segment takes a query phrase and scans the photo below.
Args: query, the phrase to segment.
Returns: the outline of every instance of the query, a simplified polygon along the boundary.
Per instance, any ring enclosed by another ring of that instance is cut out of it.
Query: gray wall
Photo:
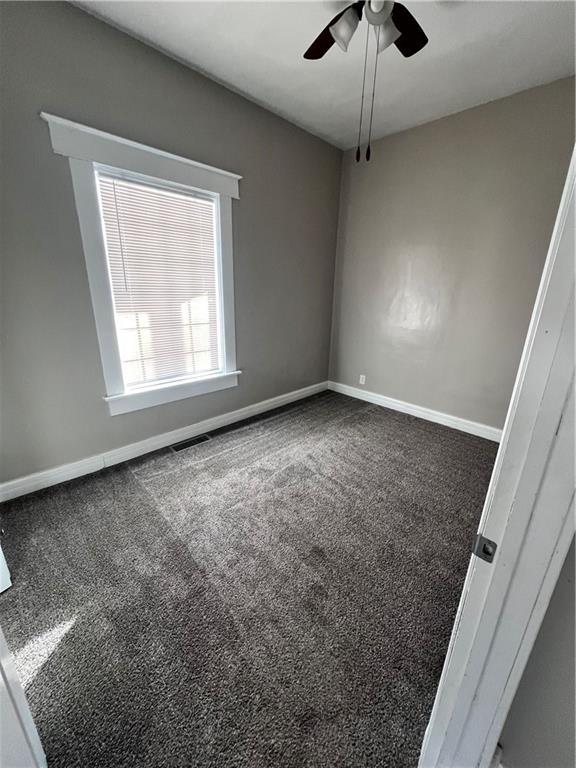
[[[331,365],[331,379],[358,387],[359,375],[365,373],[367,390],[496,427],[503,424],[574,141],[574,80],[565,79],[466,111],[378,141],[372,146],[372,161],[356,164],[353,152],[346,153],[343,165]]]
[[[503,764],[508,768],[572,768],[575,764],[575,594],[574,573],[575,567],[574,544],[572,544],[557,583],[549,606],[508,716],[500,741],[503,748]]]
[[[68,4],[1,2],[0,13],[2,134],[1,151],[3,280],[1,304],[3,464],[1,479],[7,480],[133,442],[320,381],[327,379],[341,152],[327,144]],[[52,154],[47,125],[37,116],[43,110],[243,175],[240,201],[234,203],[234,237],[237,361],[243,371],[239,387],[112,418],[102,398],[105,390],[67,159]]]

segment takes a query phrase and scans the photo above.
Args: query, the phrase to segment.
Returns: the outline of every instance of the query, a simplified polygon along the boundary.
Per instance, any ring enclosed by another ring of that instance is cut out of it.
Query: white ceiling
[[[307,61],[301,57],[306,47],[346,2],[226,2],[218,0],[207,2],[115,2],[107,0],[82,0],[76,4],[134,36],[158,48],[296,124],[342,148],[356,146],[366,23],[359,27],[346,54],[335,45],[321,61]],[[574,73],[574,2],[435,0],[420,2],[404,1],[428,34],[430,44],[413,58],[404,59],[394,46],[380,54],[374,113],[373,136],[377,138]]]

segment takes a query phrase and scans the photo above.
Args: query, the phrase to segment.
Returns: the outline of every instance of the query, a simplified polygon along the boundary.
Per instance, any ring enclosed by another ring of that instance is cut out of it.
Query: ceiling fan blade
[[[348,7],[334,17],[311,44],[304,54],[304,59],[315,60],[322,58],[335,42],[335,40],[330,31],[330,27],[338,21],[348,9]]]
[[[360,20],[362,17],[362,10],[364,5],[364,1],[354,3],[344,9],[332,19],[312,43],[304,54],[304,58],[310,60],[316,60],[323,57],[336,41],[330,30],[331,27],[338,22],[341,18],[349,9],[354,8]]]
[[[428,39],[422,28],[414,17],[402,3],[395,2],[391,14],[391,18],[395,26],[400,33],[400,37],[394,43],[404,57],[410,57],[417,53],[428,43]]]
[[[318,36],[309,47],[304,54],[304,58],[310,60],[316,60],[322,58],[335,42],[335,41],[330,32],[329,25]]]

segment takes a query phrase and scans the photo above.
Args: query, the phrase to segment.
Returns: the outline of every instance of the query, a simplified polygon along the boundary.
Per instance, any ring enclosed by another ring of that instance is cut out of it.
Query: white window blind
[[[127,390],[204,377],[221,372],[223,367],[218,270],[216,249],[217,209],[213,199],[177,189],[169,189],[99,171],[97,180],[106,250],[112,287],[115,320],[124,384]]]

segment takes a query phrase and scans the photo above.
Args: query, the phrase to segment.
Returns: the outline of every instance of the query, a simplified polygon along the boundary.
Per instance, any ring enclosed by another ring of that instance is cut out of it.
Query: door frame
[[[422,745],[419,768],[487,768],[491,765],[504,722],[574,534],[574,464],[565,464],[544,518],[534,512],[560,432],[574,434],[574,409],[569,397],[574,375],[574,220],[576,161],[576,149],[572,156],[499,447],[478,530],[480,534],[497,543],[496,554],[491,564],[473,555],[470,562],[430,720]]]

